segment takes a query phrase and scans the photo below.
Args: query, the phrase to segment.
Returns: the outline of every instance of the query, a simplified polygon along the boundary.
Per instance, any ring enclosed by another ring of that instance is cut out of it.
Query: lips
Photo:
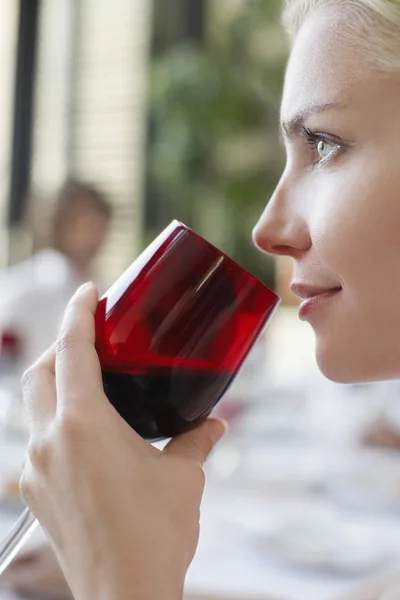
[[[322,287],[306,285],[295,283],[291,285],[291,291],[297,296],[303,300],[303,301],[299,309],[299,313],[300,319],[305,319],[310,312],[326,304],[329,300],[338,295],[338,293],[343,289],[340,287]]]
[[[296,283],[291,284],[291,290],[293,294],[300,298],[305,300],[322,295],[329,293],[337,292],[341,290],[341,286],[333,287],[321,287],[302,284]]]

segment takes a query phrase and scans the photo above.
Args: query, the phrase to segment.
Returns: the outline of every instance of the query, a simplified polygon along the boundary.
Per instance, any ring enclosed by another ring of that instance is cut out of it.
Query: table
[[[281,560],[255,543],[252,535],[239,525],[246,522],[252,524],[249,514],[262,510],[263,503],[268,496],[263,490],[245,490],[246,479],[242,479],[237,485],[225,486],[211,483],[206,490],[203,504],[201,533],[198,551],[188,574],[187,589],[192,592],[224,595],[234,598],[243,596],[248,600],[262,598],[267,594],[288,600],[329,600],[339,598],[350,591],[371,573],[330,573],[299,566]],[[388,562],[381,569],[400,567],[400,547],[398,532],[400,528],[400,513],[389,511],[365,510],[354,513],[355,523],[366,523],[378,540],[382,537],[388,545]],[[261,457],[260,462],[266,462],[266,456],[274,453],[282,459],[277,463],[283,472],[286,464],[296,460],[295,468],[300,472],[302,463],[306,464],[312,455],[305,452],[303,459],[299,458],[302,449],[294,443],[292,448],[289,441],[277,440],[269,445],[266,454],[262,457],[262,449],[253,451]],[[343,456],[332,456],[329,466],[321,456],[321,464],[326,466],[326,478],[350,460],[344,452]],[[317,505],[330,506],[330,500],[324,495],[317,499]],[[400,471],[400,457],[394,461],[387,457],[388,468],[398,464]],[[254,531],[260,518],[254,514]],[[293,488],[302,480],[299,474],[299,481],[294,483]],[[234,520],[238,526],[229,526]],[[366,460],[372,460],[369,453]],[[269,509],[266,502],[266,514]],[[294,489],[288,493],[295,494]],[[281,457],[286,453],[286,459]]]
[[[363,577],[359,576],[353,577],[335,576],[293,566],[278,560],[253,544],[250,535],[239,527],[234,528],[229,521],[222,522],[221,515],[226,517],[229,505],[240,521],[241,517],[247,517],[256,510],[252,498],[257,498],[257,492],[251,492],[248,499],[240,499],[240,495],[246,491],[238,485],[236,492],[234,486],[217,484],[211,475],[205,494],[202,510],[200,541],[198,551],[188,573],[186,589],[187,600],[276,600],[329,600],[339,597],[351,589]],[[0,440],[0,474],[19,473],[24,456],[25,443],[22,439]],[[400,518],[395,515],[377,515],[375,519],[377,527],[385,527],[393,531],[393,537],[398,538],[397,532],[400,527]],[[295,446],[291,449],[289,443],[277,440],[268,450],[282,457],[286,451],[288,457],[292,451],[293,456],[299,452]],[[2,511],[0,515],[0,537],[6,533],[16,516]],[[11,596],[0,592],[0,600],[11,600]],[[396,552],[400,566],[400,547],[396,547]],[[38,543],[40,533],[38,538],[31,543]],[[255,450],[262,458],[262,453]]]

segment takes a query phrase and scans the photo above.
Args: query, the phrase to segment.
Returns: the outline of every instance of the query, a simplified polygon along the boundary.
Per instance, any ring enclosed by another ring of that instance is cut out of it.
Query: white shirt
[[[5,330],[15,332],[22,341],[22,352],[18,367],[19,375],[40,356],[43,351],[55,341],[67,303],[81,282],[74,267],[67,257],[55,250],[46,250],[38,253],[29,259],[14,266],[0,274],[0,335]]]

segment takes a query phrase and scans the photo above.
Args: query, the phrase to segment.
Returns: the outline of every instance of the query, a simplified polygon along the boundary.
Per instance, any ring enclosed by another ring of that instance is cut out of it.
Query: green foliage
[[[282,169],[283,159],[278,137],[279,106],[286,52],[286,47],[279,25],[279,0],[248,0],[237,15],[206,46],[182,44],[154,61],[151,84],[151,112],[155,128],[155,138],[151,147],[150,178],[171,215],[182,220],[216,243],[256,275],[271,283],[271,268],[266,274],[265,259],[261,260],[251,244],[251,229],[273,191]]]

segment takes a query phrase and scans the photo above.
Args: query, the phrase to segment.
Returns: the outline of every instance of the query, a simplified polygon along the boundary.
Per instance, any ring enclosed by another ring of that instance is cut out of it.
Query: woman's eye
[[[312,132],[312,131],[304,127],[303,130],[303,135],[307,143],[313,150],[317,156],[316,164],[322,164],[335,156],[341,149],[341,145],[333,140],[326,134]]]
[[[336,146],[335,144],[331,144],[321,140],[321,141],[318,142],[317,149],[318,154],[320,159],[322,160],[326,158],[333,151]]]

